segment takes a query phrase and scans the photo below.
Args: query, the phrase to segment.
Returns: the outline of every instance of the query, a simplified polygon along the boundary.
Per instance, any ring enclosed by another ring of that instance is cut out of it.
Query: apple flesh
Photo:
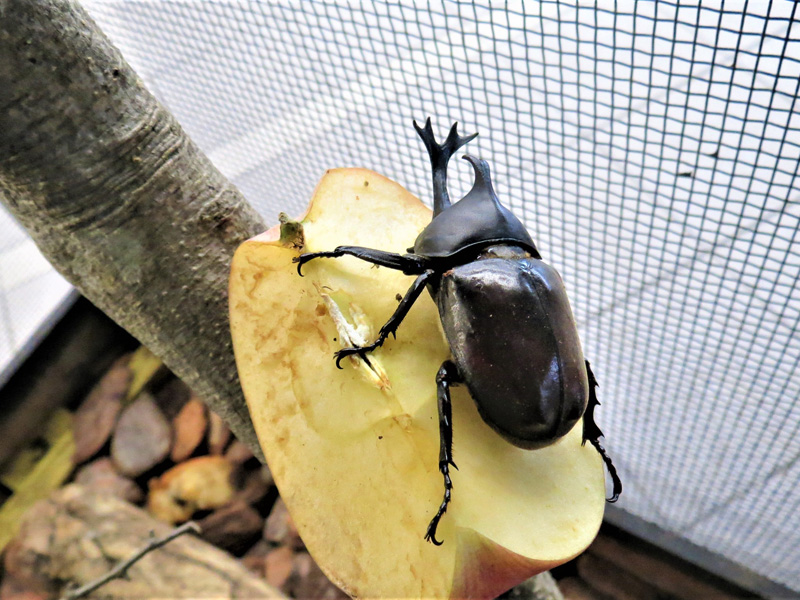
[[[355,245],[404,253],[431,218],[430,210],[401,186],[367,169],[337,169],[326,172],[299,227],[278,226],[244,243],[234,255],[230,283],[230,322],[240,379],[256,431],[281,494],[308,549],[331,580],[354,597],[417,598],[492,598],[531,576],[569,560],[584,550],[596,535],[603,516],[605,491],[602,461],[591,445],[581,446],[582,423],[550,447],[530,452],[508,444],[483,422],[465,387],[453,388],[454,459],[460,470],[452,472],[453,500],[438,527],[439,548],[422,538],[443,497],[443,481],[438,469],[439,441],[435,374],[449,353],[434,303],[426,292],[421,296],[392,338],[369,356],[369,363],[349,356],[338,370],[332,354],[341,347],[373,340],[414,278],[349,257],[311,260],[300,278],[292,261],[298,254]]]

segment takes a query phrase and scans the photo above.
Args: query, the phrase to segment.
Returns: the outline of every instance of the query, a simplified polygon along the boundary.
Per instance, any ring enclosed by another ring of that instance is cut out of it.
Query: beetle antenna
[[[450,159],[459,149],[478,135],[477,133],[466,136],[459,136],[457,130],[457,121],[452,127],[445,141],[441,144],[436,142],[433,132],[430,117],[426,120],[425,127],[420,127],[414,120],[414,127],[425,145],[429,155],[432,168],[434,203],[434,217],[451,205],[446,185],[447,173],[447,165]]]

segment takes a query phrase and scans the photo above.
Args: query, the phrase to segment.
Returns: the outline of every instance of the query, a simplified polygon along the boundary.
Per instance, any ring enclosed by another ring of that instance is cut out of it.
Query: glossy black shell
[[[454,267],[443,274],[433,293],[454,360],[485,422],[513,445],[529,449],[546,446],[570,431],[586,409],[589,392],[588,378],[577,330],[563,283],[556,270],[536,258],[515,259],[485,258]]]
[[[502,243],[523,247],[534,256],[539,256],[533,241],[524,226],[514,214],[501,205],[492,187],[488,163],[480,159],[467,155],[463,157],[472,164],[475,170],[475,182],[470,192],[462,199],[446,208],[433,218],[431,222],[418,236],[413,247],[408,250],[418,256],[430,259],[443,259],[476,252],[481,248]]]

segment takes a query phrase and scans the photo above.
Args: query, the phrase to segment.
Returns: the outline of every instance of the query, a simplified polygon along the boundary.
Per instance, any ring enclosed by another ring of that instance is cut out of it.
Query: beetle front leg
[[[301,254],[300,256],[293,258],[293,262],[297,264],[297,271],[302,277],[302,266],[311,260],[318,258],[336,258],[349,255],[374,264],[392,269],[399,270],[408,275],[419,275],[425,271],[425,266],[419,258],[409,255],[405,255],[357,246],[340,246],[331,251],[325,251]]]
[[[449,467],[458,468],[452,459],[452,407],[449,388],[451,384],[463,382],[455,364],[449,360],[443,363],[436,376],[437,388],[437,399],[439,419],[440,443],[439,469],[443,476],[445,489],[443,500],[436,514],[430,522],[426,530],[425,539],[437,546],[444,543],[435,539],[436,530],[439,522],[444,514],[451,499],[452,484],[449,472]]]
[[[595,407],[600,405],[596,395],[597,381],[591,369],[589,361],[585,361],[589,383],[589,397],[588,404],[583,417],[583,439],[582,446],[588,440],[600,454],[612,479],[613,484],[612,497],[606,500],[610,503],[616,502],[622,490],[622,485],[619,477],[611,459],[598,439],[604,435],[594,421],[594,411]]]
[[[383,344],[386,339],[390,334],[396,337],[395,333],[398,327],[409,311],[424,289],[426,284],[434,274],[434,271],[428,270],[417,277],[402,299],[394,313],[381,329],[377,338],[374,343],[361,347],[357,347],[343,348],[335,353],[337,367],[341,368],[340,361],[344,358],[356,354],[362,356],[366,353],[374,350]]]

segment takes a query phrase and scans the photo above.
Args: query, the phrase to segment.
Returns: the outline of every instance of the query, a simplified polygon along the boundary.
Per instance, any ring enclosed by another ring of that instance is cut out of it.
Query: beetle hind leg
[[[451,499],[452,482],[450,478],[449,467],[451,466],[457,469],[452,457],[452,407],[449,388],[453,384],[462,382],[462,378],[453,362],[448,360],[443,363],[436,376],[437,388],[437,399],[439,419],[440,441],[439,469],[444,479],[444,497],[436,514],[430,522],[425,533],[424,539],[438,546],[444,542],[436,540],[436,531],[439,522],[444,514]]]
[[[613,484],[612,497],[606,500],[612,503],[617,501],[622,491],[622,484],[615,467],[610,457],[609,457],[599,439],[603,434],[597,425],[594,420],[594,411],[595,407],[600,405],[596,395],[597,381],[591,369],[589,361],[585,361],[589,383],[589,397],[588,404],[583,419],[583,445],[588,440],[596,450],[597,450],[605,464]]]

